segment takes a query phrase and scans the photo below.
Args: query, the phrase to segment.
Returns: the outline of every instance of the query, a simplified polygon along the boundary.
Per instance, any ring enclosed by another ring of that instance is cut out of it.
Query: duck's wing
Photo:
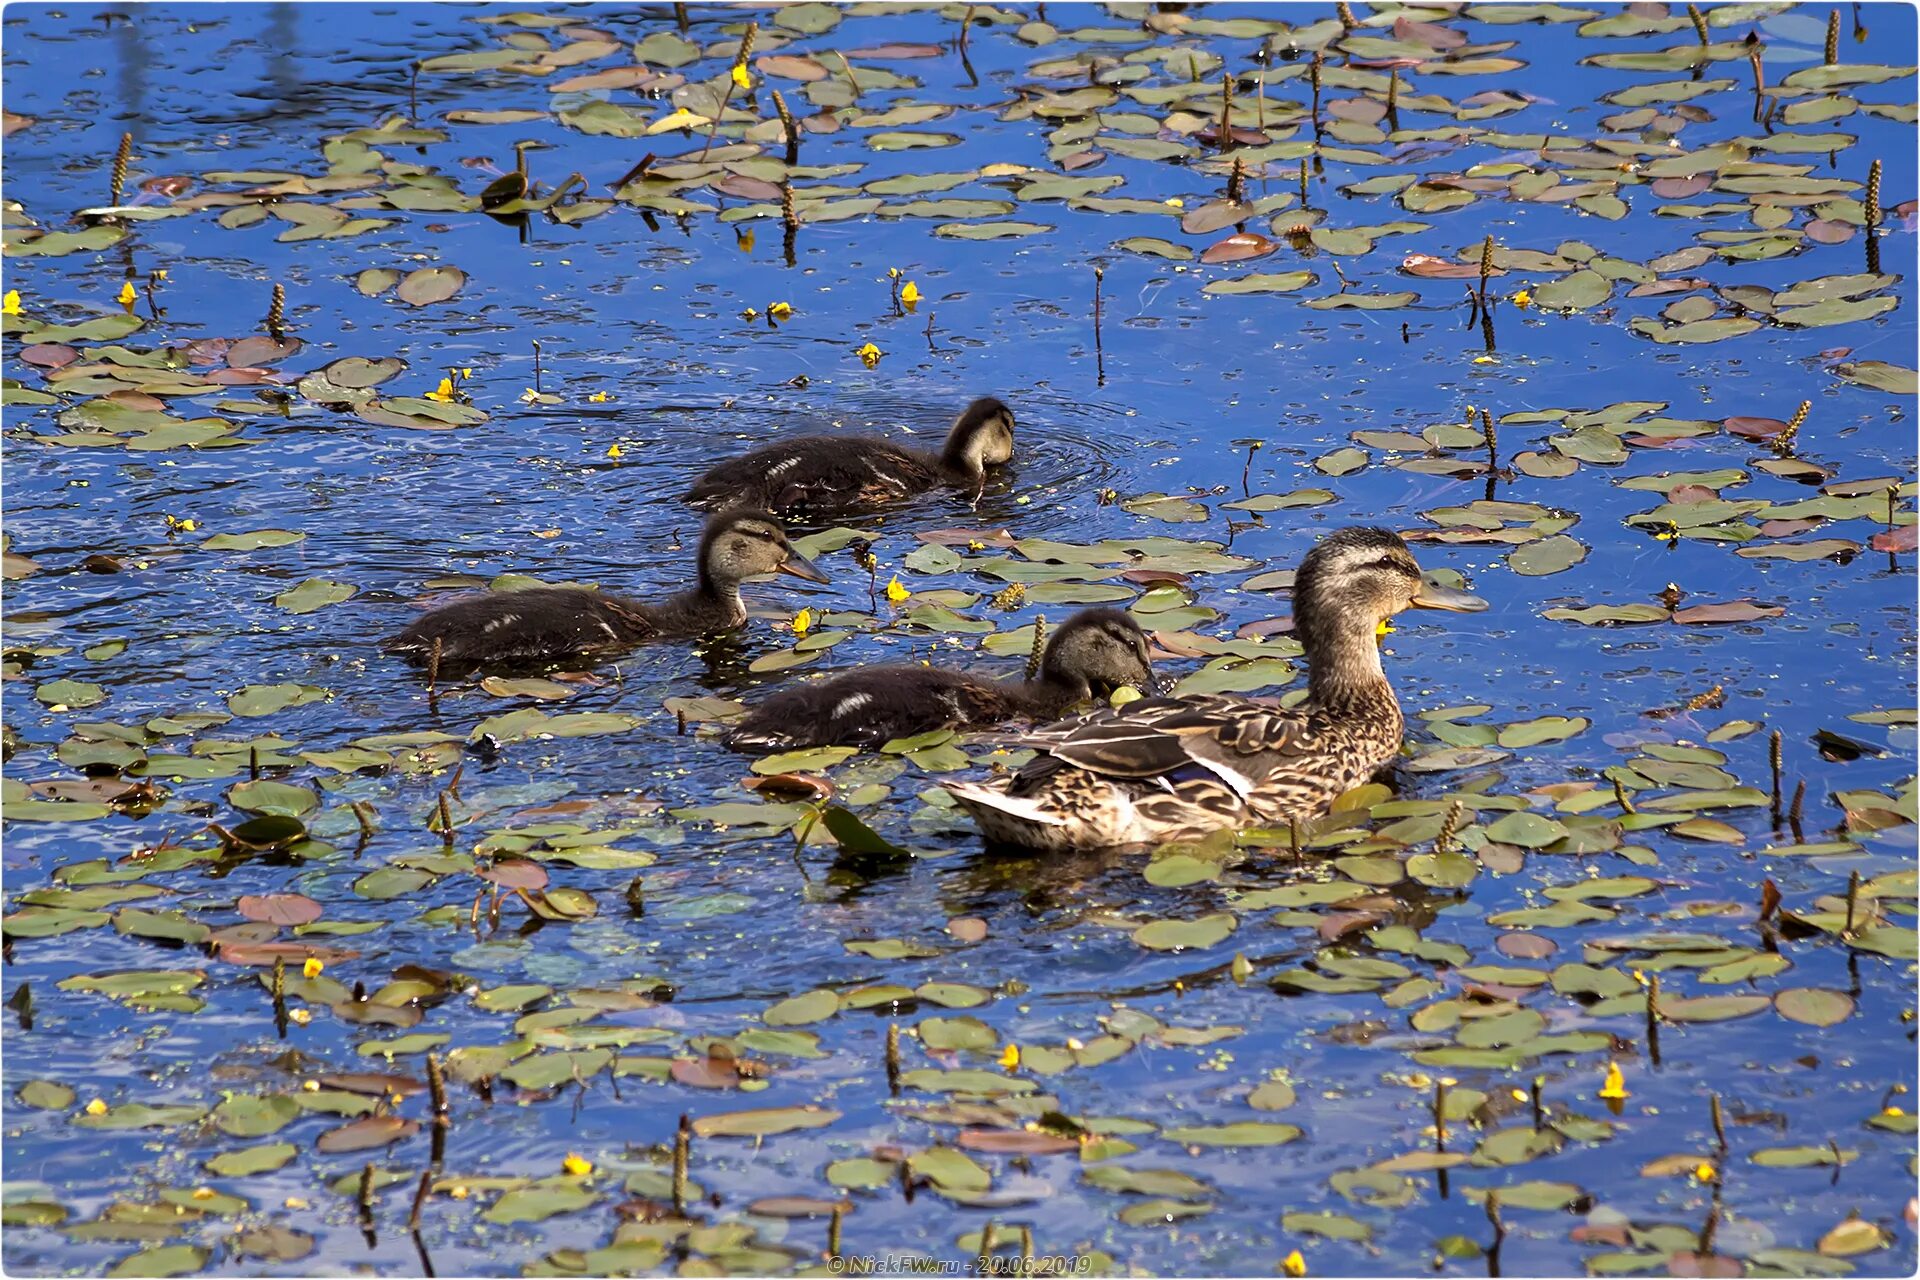
[[[776,512],[803,509],[827,509],[881,505],[932,488],[942,478],[934,461],[920,452],[868,438],[812,436],[766,446],[712,468],[695,483],[685,497],[693,505],[713,509],[753,502]]]
[[[433,662],[436,646],[440,665],[451,668],[553,661],[620,651],[654,635],[657,630],[644,607],[618,597],[580,588],[550,587],[467,597],[431,611],[383,643],[385,648],[422,664]]]
[[[1029,733],[1022,741],[1044,753],[1017,776],[1012,788],[1020,793],[1057,770],[1056,761],[1104,778],[1152,781],[1164,789],[1192,775],[1196,766],[1244,799],[1262,779],[1300,753],[1308,723],[1295,713],[1267,700],[1200,695],[1143,699],[1119,709],[1105,709]]]

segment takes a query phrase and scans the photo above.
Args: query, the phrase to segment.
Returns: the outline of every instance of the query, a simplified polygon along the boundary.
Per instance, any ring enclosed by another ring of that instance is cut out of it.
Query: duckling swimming
[[[1009,462],[1013,451],[1014,414],[999,398],[985,397],[972,402],[953,424],[943,449],[938,452],[906,446],[869,436],[805,436],[762,447],[709,469],[684,496],[693,505],[711,510],[751,503],[782,514],[847,513],[874,508],[944,485],[964,490],[977,500],[987,481],[988,469]]]
[[[593,658],[619,652],[656,638],[699,635],[738,628],[748,620],[738,589],[743,579],[778,572],[823,584],[829,580],[809,559],[793,548],[781,523],[763,511],[733,510],[710,518],[696,552],[699,576],[695,588],[653,603],[582,588],[546,587],[468,597],[430,611],[382,646],[421,665],[437,663],[441,669],[554,662],[578,657]]]
[[[1041,753],[1010,776],[985,783],[947,783],[946,788],[990,839],[1049,851],[1195,839],[1217,829],[1277,824],[1316,815],[1399,753],[1405,722],[1381,664],[1376,632],[1383,621],[1411,606],[1475,612],[1487,604],[1476,596],[1426,583],[1405,542],[1385,528],[1351,528],[1332,534],[1304,557],[1294,585],[1294,628],[1309,663],[1309,697],[1290,710],[1273,700],[1215,695],[1145,699],[1043,728],[1020,740]]]
[[[1036,678],[1018,682],[999,681],[932,667],[889,665],[852,672],[824,682],[784,691],[758,706],[728,734],[727,744],[738,750],[769,751],[831,745],[869,746],[941,728],[967,728],[999,723],[1013,718],[1054,719],[1078,703],[1126,685],[1150,689],[1153,679],[1146,638],[1129,613],[1101,607],[1077,612],[1048,640]]]

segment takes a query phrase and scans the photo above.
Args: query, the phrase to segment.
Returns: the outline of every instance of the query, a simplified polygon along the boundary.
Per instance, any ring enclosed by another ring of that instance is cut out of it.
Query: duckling
[[[1146,638],[1130,614],[1103,608],[1078,611],[1047,642],[1036,679],[1008,683],[932,667],[888,665],[852,672],[824,682],[784,691],[758,706],[728,734],[728,745],[738,750],[771,751],[830,745],[869,746],[941,728],[971,728],[1021,717],[1042,720],[1056,718],[1073,705],[1123,686],[1151,687],[1153,679]]]
[[[966,490],[977,500],[987,481],[987,469],[1009,462],[1013,451],[1014,414],[1000,399],[985,396],[972,402],[955,421],[941,452],[916,448],[873,437],[809,435],[765,446],[709,469],[684,496],[689,503],[712,511],[744,502],[785,514],[832,512],[848,513],[875,508],[943,485]]]
[[[748,618],[738,590],[743,579],[778,572],[823,584],[829,580],[809,559],[794,549],[780,523],[764,511],[736,510],[711,517],[705,527],[697,552],[698,586],[660,601],[648,602],[582,588],[546,587],[468,597],[430,611],[382,646],[422,666],[436,662],[442,669],[555,662],[571,658],[605,656],[656,638],[699,635],[742,627]]]
[[[1339,530],[1305,556],[1294,584],[1295,634],[1305,648],[1309,669],[1309,696],[1298,707],[1284,708],[1272,699],[1209,695],[1144,699],[1042,728],[1022,740],[1041,754],[1009,776],[984,783],[948,783],[946,788],[990,840],[1052,851],[1195,839],[1217,829],[1269,825],[1316,815],[1399,753],[1404,719],[1381,665],[1377,634],[1380,623],[1411,606],[1473,612],[1487,607],[1479,597],[1427,583],[1404,541],[1387,529],[1362,527]]]

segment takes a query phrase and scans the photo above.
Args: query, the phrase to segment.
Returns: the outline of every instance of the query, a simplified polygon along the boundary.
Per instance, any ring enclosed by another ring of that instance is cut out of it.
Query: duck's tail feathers
[[[951,782],[943,785],[959,806],[966,811],[989,841],[1041,849],[1061,847],[1069,843],[1063,816],[1049,811],[1034,799],[1009,795],[998,787],[980,783]]]

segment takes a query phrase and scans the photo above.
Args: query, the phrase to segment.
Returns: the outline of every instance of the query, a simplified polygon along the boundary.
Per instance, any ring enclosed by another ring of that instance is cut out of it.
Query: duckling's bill
[[[1463,612],[1485,611],[1489,606],[1486,600],[1467,592],[1424,581],[1410,602],[1413,607]]]
[[[815,565],[813,561],[794,550],[777,568],[778,573],[786,574],[810,581],[823,584],[831,583],[829,577]]]

